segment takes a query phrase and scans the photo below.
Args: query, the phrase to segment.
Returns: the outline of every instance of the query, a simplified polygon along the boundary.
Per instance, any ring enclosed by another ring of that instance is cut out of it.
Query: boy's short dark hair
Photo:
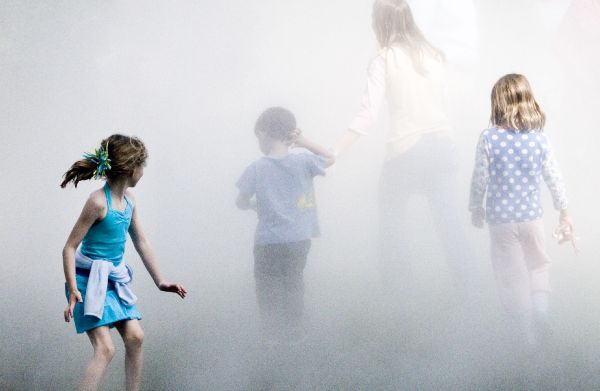
[[[260,132],[276,140],[287,140],[289,137],[291,132],[296,129],[296,119],[292,112],[282,107],[271,107],[264,111],[257,120],[255,126],[255,132]]]

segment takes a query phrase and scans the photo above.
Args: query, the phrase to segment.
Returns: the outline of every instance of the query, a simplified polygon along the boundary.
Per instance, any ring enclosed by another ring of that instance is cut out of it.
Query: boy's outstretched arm
[[[294,140],[294,146],[304,148],[318,156],[322,157],[325,161],[325,167],[329,167],[335,163],[335,157],[334,153],[323,147],[309,140],[301,134],[298,134]]]

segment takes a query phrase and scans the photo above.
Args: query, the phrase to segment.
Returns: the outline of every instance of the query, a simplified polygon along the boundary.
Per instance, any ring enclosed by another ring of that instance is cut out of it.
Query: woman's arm
[[[385,59],[384,54],[380,54],[369,65],[367,77],[367,84],[363,94],[359,111],[342,137],[334,146],[335,156],[345,153],[362,135],[366,135],[377,119],[379,111],[385,96]]]
[[[147,239],[141,227],[137,211],[138,207],[134,207],[133,215],[129,229],[129,233],[136,250],[140,256],[143,263],[157,287],[162,291],[177,293],[181,298],[185,298],[187,292],[182,285],[165,281],[161,274],[154,250]],[[133,198],[132,196],[128,194],[129,198]]]
[[[89,198],[84,206],[80,216],[74,226],[67,240],[62,252],[63,260],[63,268],[69,294],[69,303],[64,312],[65,321],[68,323],[73,316],[73,309],[76,302],[82,302],[81,294],[77,288],[75,276],[75,251],[89,230],[92,225],[106,214],[106,204],[97,195],[92,194]]]
[[[362,135],[353,130],[349,129],[344,132],[342,137],[335,145],[333,149],[334,153],[336,157],[346,152]]]

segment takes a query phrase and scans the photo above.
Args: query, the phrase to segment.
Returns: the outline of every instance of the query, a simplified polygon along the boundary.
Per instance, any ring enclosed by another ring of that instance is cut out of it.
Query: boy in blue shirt
[[[263,336],[271,341],[300,340],[303,336],[302,324],[303,302],[303,273],[312,238],[320,236],[314,195],[313,178],[317,175],[325,175],[325,169],[335,163],[334,155],[322,147],[306,139],[297,128],[295,117],[289,110],[279,107],[272,107],[262,113],[255,125],[255,133],[258,139],[260,149],[265,156],[251,164],[244,172],[237,183],[239,194],[235,204],[242,210],[254,209],[257,213],[258,223],[255,235],[254,256],[255,262],[254,269],[257,299],[260,310]],[[311,153],[290,153],[290,147],[304,148]]]

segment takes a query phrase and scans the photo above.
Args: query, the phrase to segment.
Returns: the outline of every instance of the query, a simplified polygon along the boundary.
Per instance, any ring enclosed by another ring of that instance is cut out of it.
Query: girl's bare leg
[[[85,391],[94,391],[99,388],[102,378],[108,365],[115,354],[115,350],[109,330],[108,326],[102,326],[88,331],[86,332],[92,344],[94,350],[94,354],[85,371],[84,377],[80,386],[80,390]]]
[[[123,339],[126,351],[125,356],[126,388],[127,391],[135,391],[139,390],[141,377],[141,373],[143,362],[142,346],[144,335],[144,333],[138,320],[127,320],[117,324],[116,327]]]

